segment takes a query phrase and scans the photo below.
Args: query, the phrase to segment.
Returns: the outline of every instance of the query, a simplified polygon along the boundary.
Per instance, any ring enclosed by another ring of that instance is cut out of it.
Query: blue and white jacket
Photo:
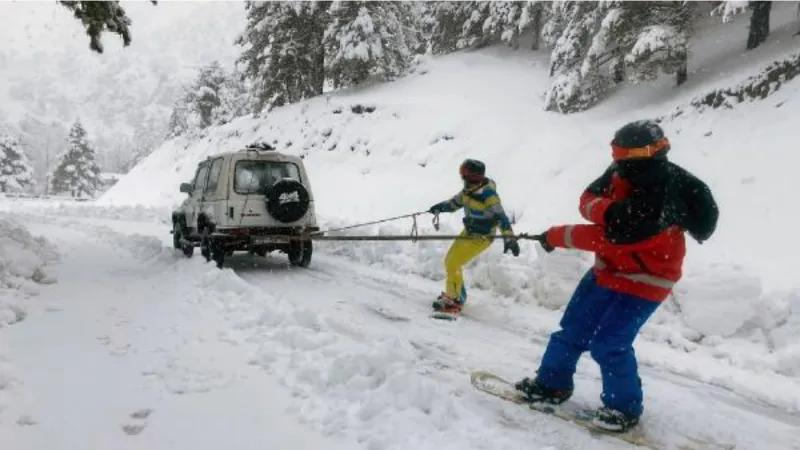
[[[496,189],[495,181],[487,178],[482,184],[476,187],[466,187],[450,199],[438,204],[443,212],[454,212],[463,207],[465,214],[463,221],[464,227],[469,234],[478,235],[493,235],[498,224],[503,235],[509,235],[513,233],[510,221],[505,212]]]

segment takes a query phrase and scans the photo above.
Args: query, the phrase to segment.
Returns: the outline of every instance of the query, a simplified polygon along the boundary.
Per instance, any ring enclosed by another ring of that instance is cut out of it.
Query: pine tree
[[[210,126],[225,124],[238,117],[252,113],[252,102],[250,90],[241,73],[235,71],[229,75],[216,61],[205,67],[201,68],[193,85],[183,88],[183,92],[174,103],[167,127],[166,139],[172,139],[186,133],[192,133]],[[146,147],[155,147],[154,143],[150,142]]]
[[[259,112],[322,94],[325,80],[323,39],[327,20],[327,11],[330,1],[315,2],[246,2],[248,22],[244,33],[236,40],[236,44],[246,47],[237,62],[245,64],[244,75],[252,82],[255,100],[254,111]]]
[[[551,18],[544,30],[545,39],[554,46],[551,56],[551,83],[546,96],[546,109],[568,113],[585,110],[601,99],[614,84],[624,81],[626,77],[636,81],[647,81],[655,79],[659,73],[675,74],[678,85],[685,82],[687,75],[688,43],[692,30],[693,4],[689,2],[627,2],[617,1],[595,2],[566,1],[554,4]]]
[[[119,35],[123,41],[123,46],[129,46],[132,40],[129,27],[131,22],[124,9],[119,5],[119,1],[61,1],[57,2],[71,11],[77,19],[81,21],[90,40],[90,49],[99,53],[103,53],[103,48],[100,38],[105,30]],[[155,5],[158,2],[150,0]]]
[[[431,37],[431,49],[434,54],[445,54],[460,50],[459,44],[462,33],[462,26],[468,18],[467,11],[462,2],[439,1],[434,3],[429,10],[432,16]]]
[[[330,78],[335,88],[346,87],[359,84],[374,76],[381,80],[392,80],[407,69],[419,42],[418,37],[414,29],[415,15],[409,2],[397,1],[333,1],[328,11],[330,21],[324,34],[325,64],[325,76]]]
[[[556,43],[550,55],[550,74],[552,80],[545,98],[545,108],[552,111],[569,112],[582,111],[596,102],[604,93],[611,80],[600,70],[600,66],[604,65],[614,59],[614,64],[619,64],[620,56],[617,52],[607,53],[607,40],[615,34],[613,30],[622,15],[617,1],[611,0],[554,0],[553,5],[553,18],[545,31],[546,40]],[[609,55],[601,60],[600,55]]]
[[[434,53],[441,54],[468,48],[478,48],[502,42],[517,50],[519,44],[519,38],[526,33],[533,33],[533,50],[538,48],[544,10],[544,2],[536,1],[467,1],[465,2],[436,2],[433,13],[435,17],[433,26],[432,45]]]
[[[95,151],[91,146],[88,141],[86,132],[79,120],[75,121],[68,135],[66,150],[62,153],[56,166],[50,176],[51,192],[56,195],[62,195],[66,194],[78,198],[92,198],[102,186],[100,178],[100,171],[95,161],[96,155]]]
[[[20,193],[29,191],[34,188],[35,184],[32,167],[29,162],[27,156],[18,139],[11,134],[0,130],[0,192],[7,193]]]
[[[216,60],[207,66],[201,68],[192,89],[188,94],[187,102],[190,106],[190,110],[194,115],[197,122],[196,128],[204,129],[210,126],[214,123],[214,112],[221,104],[221,91],[226,80],[226,75],[224,71]]]

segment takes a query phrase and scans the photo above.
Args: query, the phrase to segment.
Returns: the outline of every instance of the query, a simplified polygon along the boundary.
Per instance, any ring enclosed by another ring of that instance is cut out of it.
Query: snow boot
[[[445,293],[441,293],[437,299],[432,304],[433,309],[438,312],[441,312],[455,314],[460,313],[462,309],[462,303],[449,297]]]
[[[623,433],[628,431],[639,423],[639,417],[626,415],[616,410],[606,407],[602,407],[597,410],[596,415],[592,422],[594,425],[607,431]]]
[[[538,383],[533,378],[526,378],[514,384],[515,389],[523,393],[531,403],[546,403],[558,405],[568,400],[572,395],[572,390],[561,390],[549,388]]]

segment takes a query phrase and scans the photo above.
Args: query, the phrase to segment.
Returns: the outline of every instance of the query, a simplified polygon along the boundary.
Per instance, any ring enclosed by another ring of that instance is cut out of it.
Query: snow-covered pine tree
[[[76,198],[93,198],[98,190],[102,185],[100,178],[100,171],[95,161],[96,155],[95,151],[88,142],[86,131],[80,121],[76,120],[70,130],[67,141],[67,148],[61,155],[55,168],[50,175],[51,193],[57,195],[69,195]]]
[[[466,1],[464,2],[437,2],[433,8],[435,17],[432,38],[432,46],[434,53],[441,54],[468,48],[479,48],[487,45],[502,42],[517,50],[519,44],[519,38],[527,32],[533,32],[533,50],[539,47],[539,36],[543,22],[544,2],[538,1]]]
[[[221,125],[227,123],[236,118],[250,114],[252,111],[253,102],[250,88],[242,73],[234,69],[231,73],[227,73],[219,91],[220,105],[213,110],[212,121],[214,125]]]
[[[193,85],[183,88],[183,92],[174,103],[167,127],[166,139],[172,139],[183,134],[195,132],[214,125],[221,125],[229,122],[235,118],[249,114],[252,110],[252,102],[250,90],[241,73],[235,71],[229,75],[218,63],[214,62],[208,66],[201,68]],[[143,144],[149,148],[154,148],[158,142],[137,142],[137,146]]]
[[[688,74],[688,43],[693,31],[693,11],[698,3],[678,1],[667,1],[663,2],[622,2],[618,20],[610,24],[611,42],[619,66],[614,66],[618,76],[624,70],[630,78],[639,81],[650,81],[655,79],[660,72],[676,75],[676,84],[679,85],[686,81]]]
[[[213,124],[215,111],[221,104],[221,91],[226,80],[226,75],[218,61],[213,61],[212,63],[200,69],[192,88],[188,93],[187,102],[190,108],[191,117],[196,123],[194,126],[190,125],[191,128],[205,129]]]
[[[472,10],[467,20],[462,26],[462,34],[459,46],[463,48],[472,47],[481,47],[502,41],[516,50],[519,46],[519,37],[531,29],[537,14],[541,14],[542,8],[541,2],[535,1],[475,1],[467,2]]]
[[[407,69],[419,42],[415,21],[416,17],[409,2],[397,1],[333,1],[328,11],[329,22],[324,35],[325,63],[325,76],[332,81],[334,88],[348,87],[359,84],[374,76],[381,80],[390,80],[401,74]]]
[[[189,107],[187,101],[187,96],[183,95],[174,102],[172,111],[168,122],[167,133],[164,139],[173,139],[185,133],[189,130],[188,118],[189,112]]]
[[[551,84],[546,95],[546,109],[567,113],[585,110],[601,99],[611,86],[628,78],[639,81],[653,80],[662,72],[676,75],[677,84],[684,83],[687,75],[688,41],[692,31],[692,2],[673,1],[669,2],[632,2],[612,1],[590,2],[567,1],[554,4],[551,19],[545,27],[545,39],[554,46],[551,56]]]
[[[586,109],[598,101],[605,93],[609,85],[613,84],[613,76],[599,69],[607,62],[599,58],[605,51],[605,38],[608,32],[607,14],[621,2],[605,2],[571,1],[554,2],[550,12],[550,17],[543,30],[543,37],[548,44],[553,46],[551,53],[550,69],[551,83],[545,95],[545,109],[565,113],[578,112]],[[614,19],[613,14],[609,19]]]
[[[33,177],[33,171],[26,154],[18,139],[10,133],[0,130],[0,192],[7,193],[21,193],[29,191],[35,187],[35,181]]]
[[[461,39],[463,25],[469,17],[468,13],[468,9],[464,7],[464,3],[472,3],[466,2],[437,1],[432,3],[428,10],[429,16],[425,22],[432,22],[430,34],[432,54],[447,54],[461,49],[458,45]]]
[[[73,12],[75,18],[81,21],[90,40],[90,49],[99,53],[103,53],[103,48],[100,38],[105,30],[119,35],[123,41],[123,46],[128,46],[132,40],[129,28],[131,21],[117,0],[97,1],[67,1],[59,0],[60,4]],[[156,4],[156,0],[151,0],[151,3]]]
[[[273,2],[256,2],[248,1],[246,5],[248,21],[244,32],[236,39],[236,44],[243,46],[244,50],[237,61],[245,65],[244,74],[252,83],[254,95],[254,113],[322,94],[325,80],[323,39],[328,17],[327,12],[330,2],[326,1],[304,2],[277,1]]]

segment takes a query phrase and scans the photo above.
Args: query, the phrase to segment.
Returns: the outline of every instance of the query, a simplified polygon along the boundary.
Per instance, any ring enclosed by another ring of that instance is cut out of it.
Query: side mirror
[[[190,194],[193,192],[193,187],[191,183],[181,183],[180,188],[179,188],[181,193],[185,193]]]

